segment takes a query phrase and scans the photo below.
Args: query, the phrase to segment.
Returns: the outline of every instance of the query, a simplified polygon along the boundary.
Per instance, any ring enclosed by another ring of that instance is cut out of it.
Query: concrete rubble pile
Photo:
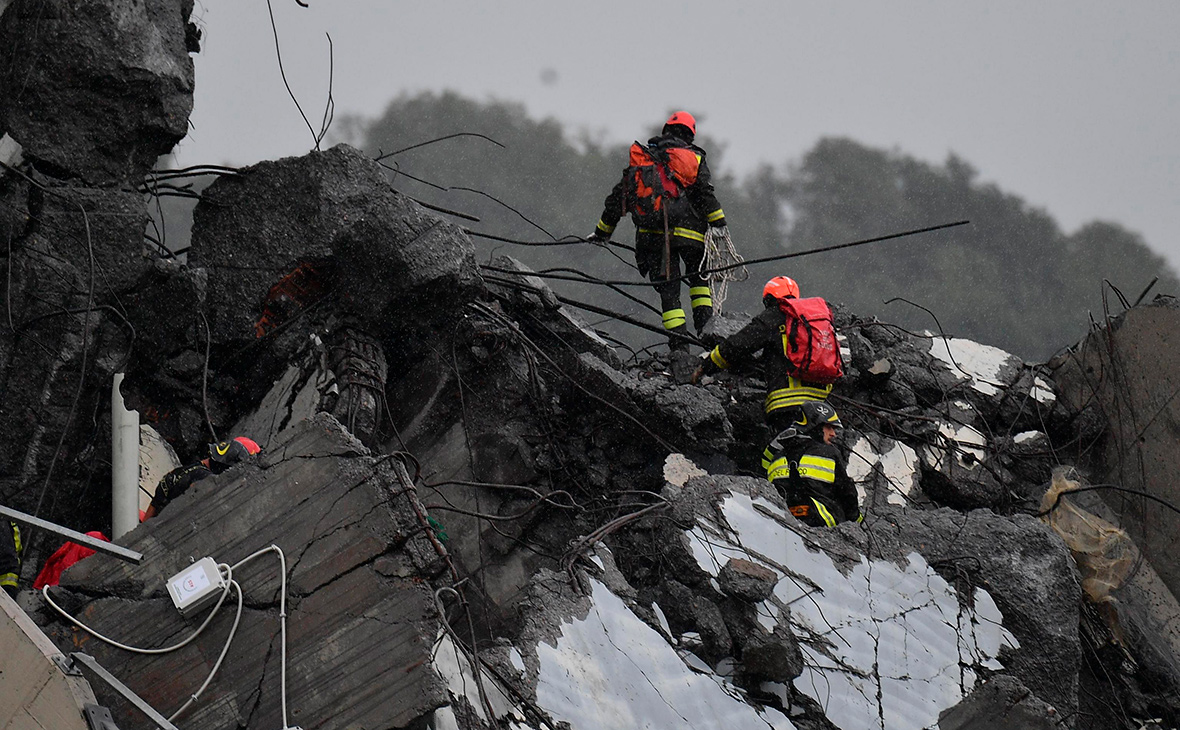
[[[936,333],[912,333],[835,307],[848,372],[831,397],[846,427],[842,441],[867,519],[821,530],[799,524],[760,473],[765,384],[756,370],[725,372],[696,385],[678,383],[665,354],[641,360],[609,345],[518,259],[479,252],[465,233],[393,189],[377,164],[346,145],[224,173],[200,195],[186,262],[158,254],[145,243],[144,175],[184,133],[191,101],[192,2],[11,1],[0,14],[0,193],[8,328],[0,328],[0,427],[9,447],[0,456],[0,501],[85,530],[109,510],[109,380],[124,371],[123,397],[188,461],[198,458],[210,434],[248,435],[263,447],[259,457],[199,483],[118,542],[145,554],[138,567],[99,554],[68,570],[52,596],[94,630],[143,648],[171,645],[190,635],[207,614],[180,617],[168,596],[166,580],[203,556],[229,565],[277,545],[286,564],[268,554],[232,571],[242,598],[228,597],[205,633],[173,654],[129,654],[73,627],[29,592],[20,603],[64,653],[83,648],[165,715],[184,705],[212,670],[218,673],[175,723],[202,728],[716,728],[1049,729],[1175,727],[1180,715],[1175,568],[1168,559],[1176,517],[1135,498],[1084,491],[1061,499],[1126,530],[1137,564],[1096,605],[1083,598],[1087,557],[1039,514],[1052,478],[1123,484],[1174,503],[1173,399],[1159,400],[1177,374],[1152,357],[1180,328],[1172,299],[1132,309],[1047,365],[1029,364],[994,348]],[[120,728],[150,728],[145,717],[103,684],[93,688]],[[706,336],[732,333],[748,314],[718,315]],[[98,78],[79,100],[61,79],[84,72]]]

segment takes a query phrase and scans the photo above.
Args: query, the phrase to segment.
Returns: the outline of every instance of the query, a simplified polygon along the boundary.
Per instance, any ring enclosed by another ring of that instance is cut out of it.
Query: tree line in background
[[[722,147],[704,135],[697,141],[709,151],[716,186],[738,251],[749,260],[963,219],[971,226],[752,267],[749,281],[732,285],[725,310],[758,311],[762,284],[773,275],[786,274],[798,280],[804,293],[843,303],[859,316],[875,316],[911,329],[937,329],[930,314],[903,302],[883,303],[900,296],[934,312],[947,333],[1002,347],[1027,359],[1047,359],[1059,348],[1079,340],[1092,319],[1122,308],[1105,279],[1133,302],[1155,276],[1160,278],[1152,293],[1177,293],[1177,279],[1162,257],[1152,253],[1139,235],[1113,222],[1091,222],[1068,236],[1047,213],[982,181],[968,163],[953,155],[937,166],[899,152],[875,149],[844,138],[823,138],[797,161],[770,161],[740,178],[725,172]],[[471,230],[538,243],[591,234],[606,195],[626,164],[628,141],[610,141],[529,116],[522,105],[498,101],[478,102],[450,92],[428,92],[396,98],[378,119],[351,117],[338,121],[333,137],[385,158],[393,186],[416,199],[478,217],[480,222],[456,221]],[[476,239],[481,264],[503,252],[537,269],[575,269],[600,278],[639,281],[627,251],[610,251],[590,245],[523,246]],[[552,281],[561,293],[659,325],[659,316],[606,287]],[[588,321],[637,346],[661,340],[658,336],[587,313]],[[628,293],[654,305],[658,300],[648,288],[626,288]],[[629,222],[615,231],[615,241],[634,243]],[[462,133],[477,133],[497,142],[468,134],[416,147],[420,143]]]

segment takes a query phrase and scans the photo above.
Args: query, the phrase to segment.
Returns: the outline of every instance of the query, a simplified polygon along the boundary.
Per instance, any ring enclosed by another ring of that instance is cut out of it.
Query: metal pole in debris
[[[0,515],[23,524],[47,530],[74,542],[138,565],[143,561],[143,554],[118,545],[94,538],[90,536],[14,509],[0,505]]]
[[[139,477],[139,412],[126,409],[120,389],[124,373],[116,373],[113,378],[111,400],[112,468],[112,539],[118,539],[138,525]]]

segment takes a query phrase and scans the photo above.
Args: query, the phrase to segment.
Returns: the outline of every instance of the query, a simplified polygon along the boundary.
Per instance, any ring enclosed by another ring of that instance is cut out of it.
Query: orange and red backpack
[[[695,183],[698,175],[700,160],[693,150],[682,147],[647,146],[636,141],[630,146],[629,165],[624,174],[626,189],[624,200],[625,210],[641,219],[650,219],[665,209],[664,198],[676,200],[682,197],[686,188]]]
[[[781,327],[783,351],[791,369],[790,375],[804,381],[825,384],[834,382],[842,377],[844,373],[840,347],[834,327],[831,310],[825,300],[819,297],[803,298],[787,298],[778,300],[779,307],[785,317],[785,323]]]

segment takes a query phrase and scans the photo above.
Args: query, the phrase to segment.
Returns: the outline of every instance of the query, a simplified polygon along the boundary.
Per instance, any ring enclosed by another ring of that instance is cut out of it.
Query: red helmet
[[[664,126],[667,127],[673,125],[680,125],[686,127],[695,137],[696,131],[696,122],[694,117],[689,113],[685,111],[676,111],[669,117]]]
[[[800,295],[800,290],[798,284],[791,278],[784,276],[776,276],[767,282],[763,291],[763,297],[771,296],[775,299],[798,298]]]

